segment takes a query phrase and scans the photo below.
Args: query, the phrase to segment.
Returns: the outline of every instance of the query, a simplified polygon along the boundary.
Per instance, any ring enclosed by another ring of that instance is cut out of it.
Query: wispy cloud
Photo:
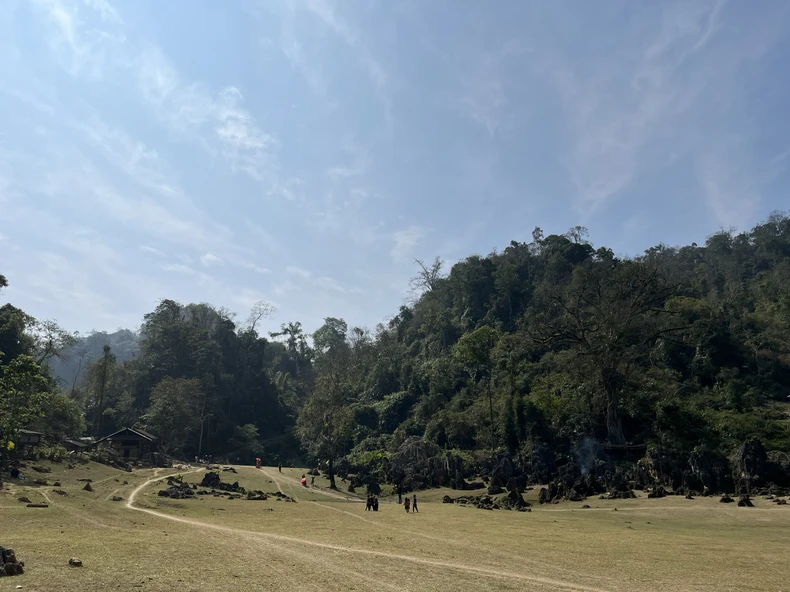
[[[311,272],[302,268],[294,266],[286,266],[286,272],[292,275],[294,275],[306,280],[310,279],[312,276]]]
[[[200,260],[203,265],[208,267],[213,266],[219,265],[223,265],[224,261],[217,255],[213,253],[209,252],[201,256]]]
[[[158,249],[147,245],[140,245],[139,250],[144,253],[152,254],[158,257],[166,257],[165,253]]]
[[[34,0],[36,5],[46,16],[54,32],[50,42],[53,53],[64,68],[72,74],[82,74],[99,79],[104,73],[105,68],[116,64],[120,56],[121,47],[126,41],[125,37],[120,31],[111,31],[91,26],[84,21],[93,15],[82,13],[80,5],[76,2],[65,0]],[[98,11],[102,21],[110,21],[117,24],[122,23],[116,12],[108,3],[101,0],[84,3],[87,7]]]
[[[429,231],[430,229],[414,225],[396,232],[392,236],[394,243],[390,253],[392,258],[395,262],[402,262],[411,258],[415,249]]]
[[[717,30],[722,2],[691,4],[683,3],[666,6],[658,30],[652,21],[640,22],[628,39],[629,52],[615,59],[574,67],[569,63],[549,62],[547,66],[569,118],[572,146],[566,162],[584,212],[594,212],[622,193],[646,166],[640,151],[666,126],[675,123],[699,91],[700,83],[688,78],[680,78],[679,69],[696,55],[704,51]],[[632,67],[634,53],[638,57]]]

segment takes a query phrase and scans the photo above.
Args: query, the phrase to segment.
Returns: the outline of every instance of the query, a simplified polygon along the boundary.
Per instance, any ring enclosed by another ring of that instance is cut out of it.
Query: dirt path
[[[555,587],[560,589],[581,592],[609,592],[601,588],[592,587],[561,580],[505,571],[487,567],[479,567],[445,561],[435,560],[395,553],[348,547],[329,543],[324,543],[278,534],[244,530],[171,515],[152,509],[134,506],[135,498],[144,488],[158,480],[157,476],[146,481],[133,490],[125,505],[127,509],[144,513],[168,520],[197,527],[264,541],[274,541],[339,552],[391,559],[458,571],[499,579],[523,581]],[[308,560],[316,555],[306,551],[296,555],[304,560]],[[276,479],[266,473],[276,483]]]
[[[287,481],[298,490],[303,490],[309,492],[313,492],[347,502],[361,503],[363,501],[356,497],[350,496],[346,496],[341,493],[332,491],[328,491],[314,486],[309,488],[304,488],[298,479],[286,475],[280,474],[280,479]],[[273,480],[281,493],[286,493],[281,489],[280,481],[268,472],[266,468],[262,468],[263,473],[268,477]],[[294,499],[298,499],[294,494]]]

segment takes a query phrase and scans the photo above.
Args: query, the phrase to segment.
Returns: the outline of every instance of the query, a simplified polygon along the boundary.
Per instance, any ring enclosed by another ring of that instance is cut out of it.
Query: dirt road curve
[[[139,485],[130,495],[125,505],[128,510],[141,512],[164,519],[201,528],[213,530],[264,542],[288,543],[304,548],[295,554],[305,560],[316,559],[315,554],[310,549],[322,549],[331,551],[365,555],[403,561],[502,579],[529,582],[554,587],[561,590],[584,592],[609,592],[604,589],[582,585],[571,582],[520,573],[516,573],[489,568],[428,559],[419,557],[373,550],[355,548],[315,541],[277,534],[251,531],[170,515],[153,509],[134,506],[135,498],[143,489],[161,478],[156,476]],[[383,582],[375,581],[376,586],[390,587]],[[278,486],[277,479],[266,473]],[[341,494],[335,496],[347,501]],[[187,474],[205,470],[201,468]]]

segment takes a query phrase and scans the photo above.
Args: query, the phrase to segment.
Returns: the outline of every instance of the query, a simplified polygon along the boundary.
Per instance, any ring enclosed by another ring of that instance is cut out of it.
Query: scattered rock
[[[661,498],[666,497],[667,493],[663,486],[659,485],[655,487],[649,492],[647,497],[652,499],[655,498]]]
[[[9,576],[22,575],[24,572],[24,562],[17,560],[15,553],[13,549],[0,546],[0,577]]]
[[[224,467],[222,469],[223,472],[228,472],[237,473],[237,471],[234,467],[228,466]]]
[[[353,484],[354,483],[349,483],[347,490],[350,493],[355,493],[355,488]]]
[[[772,501],[778,505],[787,505],[787,500],[777,498]]]
[[[727,494],[725,494],[725,495],[721,497],[719,501],[722,503],[733,503],[735,500]]]
[[[73,558],[70,558],[68,564],[72,567],[82,567],[83,565],[82,561],[76,557],[71,557]]]
[[[200,486],[210,488],[219,488],[222,484],[219,473],[210,471],[205,474],[203,479],[200,484]]]
[[[80,478],[82,479],[77,479],[77,481],[89,483],[91,483],[93,480],[89,478]]]
[[[31,508],[47,508],[50,506],[46,503],[30,503],[26,505],[26,507]]]
[[[59,489],[55,489],[54,491],[53,489],[53,493],[63,496],[68,496],[68,493],[64,491]]]
[[[751,500],[749,495],[743,494],[745,495],[741,495],[737,503],[738,507],[754,507],[754,505],[752,501]]]
[[[528,507],[531,505],[524,500],[521,494],[517,489],[513,489],[505,496],[500,501],[501,506],[506,509],[517,509]]]
[[[19,502],[28,504],[32,502],[31,501],[28,497],[24,496],[22,496],[18,498],[18,500]]]
[[[112,496],[112,501],[116,502],[123,501],[124,497],[123,499],[121,496]]]
[[[492,480],[492,482],[487,489],[488,495],[495,495],[500,494],[503,492],[503,488]]]
[[[449,495],[444,495],[442,501],[442,502],[447,504],[447,503],[451,504],[455,502],[454,501]]]
[[[588,509],[591,507],[587,504],[584,504],[582,507],[582,509]]]
[[[695,499],[693,495],[691,493],[687,493],[685,496],[685,499],[691,500]]]
[[[88,492],[92,492],[94,491],[90,483],[86,483],[86,484],[83,488],[83,490]]]
[[[31,468],[35,471],[41,473],[51,473],[51,468],[42,466],[40,465],[32,465]]]
[[[54,487],[61,487],[61,482],[59,481],[55,481],[53,484]]]
[[[195,492],[188,483],[181,483],[178,485],[171,485],[168,489],[158,490],[158,497],[168,497],[174,499],[190,499],[195,496]]]

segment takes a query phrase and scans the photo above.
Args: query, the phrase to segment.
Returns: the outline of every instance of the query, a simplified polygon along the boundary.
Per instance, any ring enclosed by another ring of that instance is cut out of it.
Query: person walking
[[[417,499],[416,494],[413,495],[412,504],[412,512],[418,512],[417,503]]]
[[[281,474],[282,470],[282,464],[280,463],[278,463],[278,470]]]
[[[310,483],[311,487],[314,486],[315,475],[312,475],[311,477],[311,481]]]
[[[409,513],[410,507],[410,498],[407,496],[404,501],[404,507],[407,514]]]
[[[397,487],[398,503],[399,505],[402,504],[402,485],[400,484],[399,483]]]

